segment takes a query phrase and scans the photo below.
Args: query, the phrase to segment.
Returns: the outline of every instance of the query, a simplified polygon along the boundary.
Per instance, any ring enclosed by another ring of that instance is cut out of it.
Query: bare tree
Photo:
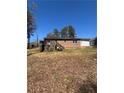
[[[28,9],[27,14],[27,34],[28,44],[28,48],[30,48],[30,39],[34,32],[36,26],[35,25],[34,19],[32,14]]]

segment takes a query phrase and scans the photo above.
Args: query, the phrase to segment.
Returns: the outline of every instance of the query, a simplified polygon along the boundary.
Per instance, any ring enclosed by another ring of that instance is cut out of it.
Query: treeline
[[[75,38],[76,37],[76,33],[74,27],[73,28],[70,24],[69,26],[65,26],[64,29],[63,27],[61,31],[57,30],[59,29],[55,29],[51,32],[47,34],[47,38]]]

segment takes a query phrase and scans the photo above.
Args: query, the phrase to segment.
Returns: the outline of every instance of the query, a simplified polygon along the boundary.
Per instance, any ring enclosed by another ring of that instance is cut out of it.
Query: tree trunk
[[[30,38],[28,38],[28,49],[30,49]]]
[[[39,43],[38,40],[38,34],[37,37],[37,48],[39,46],[38,43]]]

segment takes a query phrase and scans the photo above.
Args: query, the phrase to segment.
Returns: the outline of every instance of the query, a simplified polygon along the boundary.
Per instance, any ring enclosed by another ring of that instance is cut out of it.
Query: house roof
[[[98,38],[96,37],[91,39],[90,40],[90,41],[94,41]]]
[[[44,38],[44,40],[69,40],[67,41],[72,40],[78,40],[89,41],[91,39],[87,38]]]

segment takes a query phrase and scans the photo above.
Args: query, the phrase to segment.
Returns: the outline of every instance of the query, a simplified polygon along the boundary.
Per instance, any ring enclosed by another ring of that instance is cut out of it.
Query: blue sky
[[[92,38],[96,37],[97,29],[97,1],[95,0],[34,0],[37,4],[37,7],[34,12],[34,15],[36,23],[36,30],[38,34],[39,39],[42,40],[48,33],[53,31],[53,29],[57,28],[59,31],[64,27],[68,25],[72,25],[75,29],[77,34],[77,37],[82,38]],[[36,39],[36,35],[35,35],[31,37],[31,41],[35,41]],[[33,0],[29,0],[29,1],[33,1]]]

